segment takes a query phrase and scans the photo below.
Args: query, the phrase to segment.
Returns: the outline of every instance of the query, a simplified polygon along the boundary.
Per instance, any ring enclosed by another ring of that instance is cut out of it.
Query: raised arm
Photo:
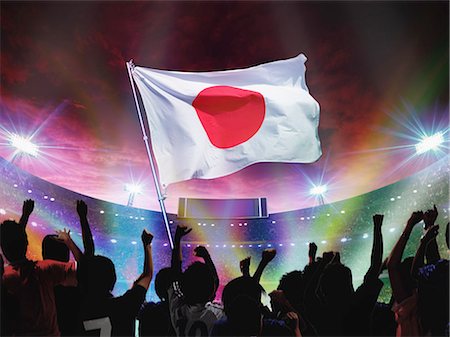
[[[242,275],[246,277],[250,277],[250,267],[251,257],[249,256],[240,261],[240,268]]]
[[[318,247],[317,246],[314,242],[310,242],[309,245],[308,257],[309,259],[309,265],[311,265],[315,262],[317,250]]]
[[[425,256],[428,264],[436,261],[440,259],[439,249],[437,244],[436,237],[435,237],[431,239],[426,247],[425,252]],[[438,211],[435,205],[434,205],[433,209],[429,209],[424,213],[423,218],[425,224],[424,229],[426,230],[433,226],[436,220],[438,215]]]
[[[383,241],[381,228],[382,226],[384,215],[378,214],[373,215],[373,240],[371,256],[371,264],[366,274],[365,278],[373,279],[378,277],[381,271],[382,262],[383,246]]]
[[[25,227],[26,227],[27,224],[30,216],[34,209],[34,200],[30,199],[28,199],[23,202],[22,215],[19,221],[19,224]]]
[[[63,242],[69,249],[72,253],[74,257],[77,262],[80,262],[83,256],[83,254],[79,248],[72,239],[70,235],[70,230],[67,231],[65,227],[64,230],[60,230],[55,232],[58,234],[57,240],[59,240]]]
[[[276,250],[274,249],[265,249],[262,253],[262,258],[253,276],[254,279],[259,283],[263,272],[266,267],[269,263],[269,262],[273,260],[276,255]]]
[[[445,239],[447,247],[447,249],[450,249],[449,240],[449,228],[450,222],[448,222],[446,226],[445,235]]]
[[[144,262],[143,271],[139,278],[135,281],[135,285],[143,286],[146,290],[148,289],[153,276],[153,265],[152,250],[151,243],[153,239],[153,235],[151,233],[144,229],[142,233],[141,238],[143,244],[144,254]]]
[[[181,241],[181,238],[188,234],[192,229],[185,226],[182,226],[178,225],[176,229],[174,240],[174,247],[172,251],[171,266],[172,269],[175,275],[180,275],[182,270],[181,268],[182,262]]]
[[[305,287],[304,296],[304,302],[306,311],[313,317],[320,315],[322,307],[317,292],[319,288],[321,276],[325,267],[335,259],[335,253],[331,251],[327,252],[323,252],[322,257],[319,261],[315,262],[316,267],[312,275],[307,283]]]
[[[4,273],[4,260],[2,255],[0,253],[0,286],[2,282],[2,278]]]
[[[301,330],[300,332],[299,318],[298,313],[294,311],[291,311],[286,314],[286,324],[288,325],[292,332],[295,337],[302,337]]]
[[[194,249],[194,254],[198,257],[202,258],[210,270],[213,275],[215,288],[214,293],[212,297],[215,298],[215,295],[217,290],[219,286],[219,279],[217,271],[215,266],[207,249],[203,246],[199,246]]]
[[[401,303],[405,299],[411,295],[408,290],[403,283],[401,276],[400,270],[400,266],[403,253],[408,240],[415,225],[420,222],[423,218],[423,214],[422,210],[417,212],[413,212],[410,218],[407,223],[405,228],[402,234],[399,238],[392,251],[388,259],[387,265],[393,296],[397,303]]]
[[[77,204],[76,206],[80,221],[81,228],[82,232],[82,237],[84,249],[84,255],[87,257],[95,255],[95,248],[90,226],[87,219],[87,214],[88,208],[85,202],[81,200],[77,200]]]
[[[416,278],[419,270],[424,264],[425,251],[427,251],[427,247],[432,241],[436,242],[436,238],[438,234],[439,225],[433,225],[427,229],[425,233],[421,239],[420,244],[415,255],[411,270],[411,274],[413,278]]]

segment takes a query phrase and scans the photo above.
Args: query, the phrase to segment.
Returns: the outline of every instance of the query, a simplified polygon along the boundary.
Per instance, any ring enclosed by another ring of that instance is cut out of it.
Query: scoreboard
[[[267,206],[267,198],[231,199],[207,199],[185,198],[179,198],[178,213],[178,218],[190,218],[213,219],[231,219],[235,218],[246,219],[264,218],[268,217]]]

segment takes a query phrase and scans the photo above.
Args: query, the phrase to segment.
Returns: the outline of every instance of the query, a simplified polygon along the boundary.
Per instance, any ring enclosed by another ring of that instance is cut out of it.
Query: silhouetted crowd
[[[193,230],[185,226],[176,226],[170,266],[159,270],[154,279],[155,290],[161,302],[145,302],[146,293],[153,278],[152,234],[143,229],[141,237],[144,254],[142,273],[122,296],[114,297],[111,293],[116,281],[115,264],[107,257],[95,254],[95,246],[88,220],[88,207],[82,200],[77,201],[76,208],[80,221],[83,249],[77,246],[66,229],[45,237],[42,243],[42,261],[33,261],[27,258],[28,242],[26,227],[34,208],[34,200],[24,200],[20,221],[5,220],[0,226],[1,254],[1,336],[135,336],[137,319],[139,323],[138,336],[449,336],[449,272],[448,259],[441,259],[436,240],[439,228],[435,222],[438,215],[437,208],[413,212],[388,258],[383,261],[382,214],[373,215],[373,242],[370,262],[362,284],[355,290],[353,286],[352,271],[340,261],[340,252],[323,252],[321,257],[317,257],[317,244],[309,243],[309,261],[302,271],[296,270],[283,275],[276,290],[268,294],[271,305],[264,305],[262,299],[266,294],[260,283],[261,275],[277,254],[275,249],[265,249],[254,274],[250,275],[250,256],[238,262],[242,275],[228,282],[223,289],[221,303],[214,302],[219,284],[219,278],[213,261],[205,246],[197,246],[193,253],[204,262],[195,262],[183,269],[182,262],[181,239]],[[402,258],[408,240],[414,227],[423,222],[424,232],[414,257]],[[393,296],[388,304],[376,302],[383,286],[380,275],[387,268]],[[447,248],[449,244],[449,227],[448,223],[445,232]],[[70,252],[76,260],[70,262]]]

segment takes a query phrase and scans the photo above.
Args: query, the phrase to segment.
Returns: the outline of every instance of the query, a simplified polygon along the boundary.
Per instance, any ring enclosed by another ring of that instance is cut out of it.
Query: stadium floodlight
[[[135,196],[137,195],[135,194],[142,194],[142,186],[134,183],[132,184],[126,184],[125,187],[125,191],[129,192],[129,197],[127,202],[127,206],[133,206]]]
[[[128,192],[136,194],[141,194],[142,192],[142,186],[137,184],[126,184],[125,186],[125,190]]]
[[[431,150],[435,150],[444,142],[444,138],[442,132],[439,132],[431,136],[424,137],[420,142],[415,145],[417,155],[418,154],[422,154]]]
[[[22,152],[30,155],[34,157],[37,157],[39,151],[39,147],[35,144],[31,142],[31,138],[27,138],[20,136],[16,134],[12,134],[10,137],[10,144],[17,149],[18,152]]]
[[[315,186],[310,189],[310,193],[311,195],[315,195],[319,196],[325,194],[327,191],[327,186],[325,185],[317,185],[319,186]]]
[[[320,185],[314,186],[313,184],[313,186],[310,190],[310,195],[312,195],[316,197],[316,201],[317,199],[319,201],[319,205],[324,205],[325,203],[324,199],[324,195],[327,191],[328,190],[326,185]],[[307,219],[309,219],[308,217]]]

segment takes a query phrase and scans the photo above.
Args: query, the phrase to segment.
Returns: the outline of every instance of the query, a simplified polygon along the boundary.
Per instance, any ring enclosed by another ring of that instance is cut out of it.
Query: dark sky
[[[136,65],[171,70],[200,71],[231,69],[292,57],[304,52],[307,57],[307,83],[311,93],[321,106],[320,128],[323,156],[316,164],[257,164],[229,176],[213,180],[181,182],[168,187],[168,210],[175,212],[178,197],[268,197],[269,211],[273,212],[314,205],[315,200],[307,195],[311,182],[316,183],[321,175],[329,185],[328,201],[340,200],[381,187],[410,175],[437,159],[440,154],[415,157],[413,146],[423,132],[428,134],[448,127],[449,21],[448,1],[408,2],[257,2],[15,2],[1,1],[1,74],[0,155],[12,160],[13,151],[7,141],[8,133],[33,134],[42,151],[40,158],[15,157],[14,162],[21,167],[45,179],[81,193],[119,203],[126,203],[128,196],[122,186],[133,178],[145,184],[144,194],[136,198],[136,206],[158,209],[124,61],[133,59]]]

